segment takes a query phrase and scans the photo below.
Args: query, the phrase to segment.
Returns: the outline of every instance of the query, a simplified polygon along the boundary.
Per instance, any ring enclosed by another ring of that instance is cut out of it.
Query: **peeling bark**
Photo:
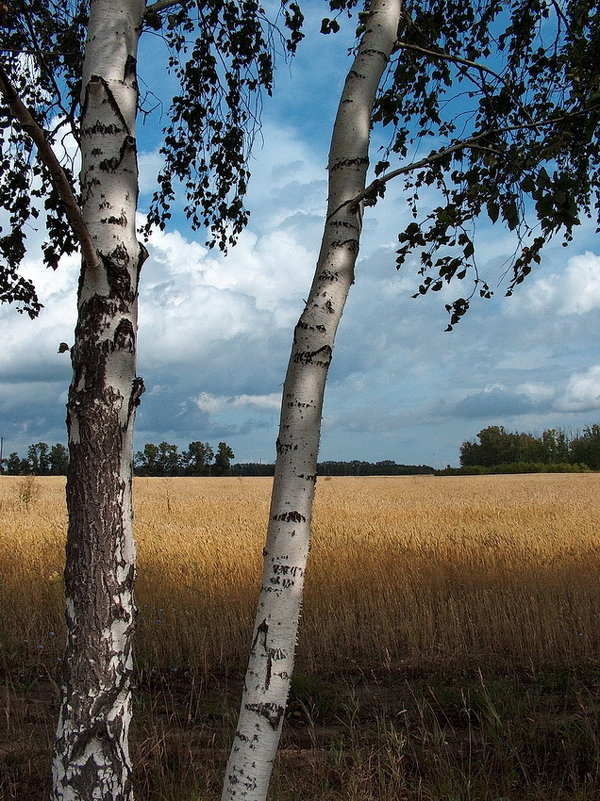
[[[321,250],[307,303],[294,332],[293,344],[283,392],[274,481],[261,590],[237,730],[226,771],[222,801],[265,801],[273,763],[276,753],[291,679],[309,543],[324,390],[338,324],[353,280],[362,224],[362,204],[350,202],[366,188],[371,112],[378,86],[395,43],[401,10],[401,0],[373,0],[355,61],[347,77],[337,114],[330,151],[328,212]]]
[[[128,733],[131,714],[132,636],[135,623],[133,588],[135,573],[135,546],[132,533],[131,477],[133,421],[144,383],[136,375],[137,302],[139,274],[147,252],[137,240],[135,221],[138,187],[135,129],[137,103],[136,54],[144,7],[144,0],[130,0],[116,4],[110,0],[92,0],[83,70],[81,130],[82,166],[81,178],[82,214],[94,252],[82,262],[78,294],[78,318],[72,355],[73,375],[67,407],[70,459],[67,482],[68,529],[65,576],[67,639],[60,712],[54,749],[52,801],[131,801],[132,793]]]

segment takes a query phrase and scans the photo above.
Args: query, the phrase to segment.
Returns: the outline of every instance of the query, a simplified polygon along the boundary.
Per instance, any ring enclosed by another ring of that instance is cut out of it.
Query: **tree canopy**
[[[573,436],[560,429],[546,429],[541,436],[519,432],[507,432],[503,426],[488,426],[477,433],[477,441],[464,441],[460,448],[460,463],[462,467],[494,467],[502,465],[533,463],[551,465],[584,465],[592,470],[600,469],[600,425],[594,424],[585,427],[581,433]]]
[[[179,92],[164,101],[170,106],[163,128],[163,165],[148,216],[148,227],[166,223],[176,191],[182,191],[187,199],[185,211],[193,226],[211,229],[210,242],[224,249],[233,242],[248,218],[243,199],[247,188],[249,151],[258,122],[261,92],[272,91],[274,55],[278,46],[292,54],[301,38],[302,14],[297,4],[283,0],[281,13],[272,21],[256,0],[229,2],[190,0],[180,3],[158,0],[146,7],[145,30],[162,37],[169,53],[165,67],[175,79]],[[87,99],[81,96],[82,65],[90,0],[72,0],[65,2],[33,0],[26,4],[0,6],[0,126],[1,136],[0,205],[8,214],[8,223],[0,229],[0,302],[15,302],[19,310],[36,317],[41,307],[34,284],[19,272],[26,248],[28,223],[44,215],[47,238],[42,248],[45,265],[56,269],[61,255],[75,252],[80,242],[77,164],[80,112]],[[151,87],[140,99],[139,112],[150,115],[154,100],[160,93],[159,87]],[[143,78],[144,64],[138,66]]]
[[[365,203],[373,203],[393,178],[401,178],[413,220],[399,233],[398,268],[417,255],[421,280],[417,295],[439,290],[453,279],[473,278],[462,296],[447,306],[451,328],[463,316],[474,293],[490,298],[493,290],[478,272],[476,230],[486,217],[493,223],[500,220],[516,235],[513,257],[500,268],[509,276],[508,295],[540,261],[542,248],[555,235],[568,244],[575,228],[587,217],[597,220],[600,207],[600,86],[599,82],[600,14],[593,0],[545,3],[541,0],[479,0],[467,3],[450,0],[421,0],[405,4],[396,50],[373,119],[391,131],[390,143],[375,167],[376,178],[364,192]]]
[[[599,80],[600,16],[593,0],[569,0],[560,4],[531,0],[458,2],[454,0],[422,0],[405,4],[396,50],[372,118],[390,131],[389,145],[375,167],[375,177],[362,198],[368,205],[384,194],[388,181],[401,176],[413,219],[399,234],[398,268],[417,255],[421,277],[417,295],[440,290],[445,283],[472,277],[462,296],[449,305],[450,328],[464,315],[474,294],[491,297],[490,279],[480,277],[475,237],[477,220],[502,221],[516,235],[513,257],[500,268],[509,275],[509,295],[539,261],[544,244],[557,235],[567,244],[576,225],[597,213],[600,201],[599,139],[600,91]],[[194,226],[211,228],[210,240],[225,249],[234,240],[249,217],[243,201],[249,177],[248,156],[258,119],[260,91],[272,91],[274,55],[278,43],[292,53],[302,38],[303,15],[298,4],[284,0],[277,22],[287,31],[285,37],[257,2],[170,2],[159,0],[146,8],[145,29],[163,38],[169,53],[167,68],[180,88],[170,100],[161,151],[164,161],[148,216],[148,227],[167,223],[176,191],[185,193],[185,212]],[[0,89],[5,101],[0,110],[2,149],[0,203],[9,213],[9,223],[0,237],[0,301],[16,301],[19,309],[35,316],[41,307],[33,283],[20,273],[28,221],[45,214],[47,237],[43,248],[45,264],[55,268],[61,255],[77,249],[73,225],[76,215],[77,181],[74,156],[81,105],[81,63],[90,0],[45,3],[35,0],[22,9],[5,4],[0,12]],[[355,0],[329,0],[335,18],[323,20],[323,33],[339,30],[338,16],[356,5]],[[155,90],[152,86],[139,104],[142,114],[151,114]],[[57,187],[58,167],[65,187]]]
[[[219,443],[216,452],[210,444],[199,441],[190,442],[187,449],[180,452],[177,445],[163,441],[157,445],[153,443],[146,443],[142,451],[138,451],[134,458],[134,467],[137,475],[148,476],[223,476],[229,474],[231,460],[235,458],[233,450],[224,442]]]

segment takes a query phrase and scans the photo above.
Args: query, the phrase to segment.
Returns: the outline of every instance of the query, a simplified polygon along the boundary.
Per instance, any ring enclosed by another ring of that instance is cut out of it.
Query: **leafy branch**
[[[340,209],[348,205],[354,206],[363,203],[368,206],[375,205],[377,199],[383,196],[385,185],[393,179],[401,175],[410,173],[431,165],[461,150],[474,148],[491,152],[502,157],[502,151],[496,148],[485,147],[478,144],[481,140],[489,139],[507,133],[530,129],[536,129],[561,123],[593,111],[600,111],[600,102],[584,108],[556,117],[510,126],[489,129],[462,140],[458,141],[447,147],[432,152],[427,156],[419,160],[386,173],[376,178],[359,194],[341,204],[330,216],[334,216]]]
[[[0,93],[4,98],[14,118],[28,134],[37,147],[38,153],[51,176],[55,188],[62,202],[66,216],[81,247],[83,256],[88,265],[94,264],[97,260],[96,252],[69,179],[64,169],[53,150],[44,130],[39,124],[32,113],[22,101],[12,85],[4,67],[0,64]]]

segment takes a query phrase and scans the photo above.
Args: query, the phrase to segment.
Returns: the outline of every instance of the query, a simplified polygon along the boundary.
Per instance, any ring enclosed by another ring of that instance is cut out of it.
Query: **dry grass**
[[[297,671],[272,789],[273,801],[596,801],[600,797],[599,566],[600,474],[336,479],[320,480]],[[271,481],[269,479],[139,479],[136,483],[136,528],[139,554],[136,712],[132,738],[138,801],[216,801],[237,706],[258,584]],[[63,480],[0,478],[0,670],[4,678],[0,706],[0,799],[40,801],[47,796],[49,752],[58,701],[54,679],[63,648],[62,571],[65,529]]]
[[[319,482],[299,656],[301,669],[336,672],[511,665],[576,664],[599,657],[600,559],[600,475],[594,474],[518,476],[370,478],[335,478]],[[238,672],[243,669],[258,583],[270,485],[269,479],[138,479],[135,488],[139,573],[136,598],[140,609],[137,654],[143,668],[191,669],[204,676]],[[0,536],[0,603],[7,612],[0,621],[4,660],[32,660],[48,652],[50,661],[59,657],[62,644],[62,568],[65,519],[62,479],[36,479],[33,497],[24,503],[24,479],[4,477],[0,482],[0,507],[4,524]]]

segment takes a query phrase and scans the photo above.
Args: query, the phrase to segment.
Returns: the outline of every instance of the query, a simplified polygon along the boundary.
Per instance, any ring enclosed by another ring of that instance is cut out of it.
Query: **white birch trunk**
[[[145,249],[137,242],[135,218],[138,190],[135,126],[137,99],[136,61],[138,40],[145,6],[144,0],[92,0],[83,72],[81,126],[82,170],[81,174],[82,214],[97,258],[83,262],[78,293],[78,320],[72,352],[73,376],[67,405],[70,455],[67,489],[69,521],[65,575],[67,638],[61,705],[54,750],[52,801],[130,801],[132,794],[128,734],[131,711],[132,639],[135,611],[132,592],[135,572],[135,548],[132,534],[131,473],[133,420],[143,385],[136,375],[137,289]]]
[[[334,127],[329,159],[329,190],[327,218],[321,250],[308,301],[296,327],[283,394],[277,450],[277,458],[261,589],[239,719],[225,777],[222,801],[265,801],[273,763],[278,745],[291,679],[309,543],[324,390],[336,332],[354,275],[362,220],[362,204],[347,203],[365,189],[372,110],[376,92],[396,40],[401,10],[401,0],[373,0],[357,55],[346,80]]]

